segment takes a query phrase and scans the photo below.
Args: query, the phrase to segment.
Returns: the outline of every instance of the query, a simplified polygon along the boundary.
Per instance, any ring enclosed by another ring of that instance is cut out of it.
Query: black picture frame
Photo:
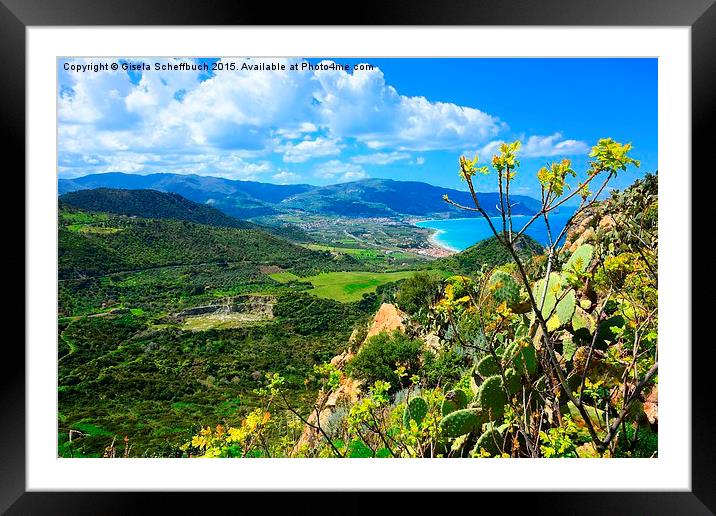
[[[692,134],[692,170],[710,171],[708,155],[713,144],[710,135],[716,108],[716,0],[489,0],[441,2],[433,0],[414,0],[409,3],[366,0],[357,5],[316,2],[279,4],[260,2],[214,0],[205,3],[182,0],[0,0],[0,114],[2,157],[16,163],[12,173],[6,165],[7,175],[15,174],[15,191],[26,191],[17,170],[25,170],[25,31],[28,26],[149,25],[418,25],[691,26]],[[692,342],[692,490],[688,492],[482,493],[480,505],[492,502],[516,512],[521,504],[532,513],[569,514],[712,514],[716,511],[716,446],[712,420],[716,407],[710,378],[716,360],[712,338],[701,342],[684,331],[684,350]],[[123,514],[165,506],[170,496],[159,493],[81,493],[25,492],[25,355],[21,347],[6,340],[0,383],[2,442],[0,446],[0,511],[9,514]],[[271,497],[269,510],[307,510],[311,507],[304,494],[293,493],[289,498]],[[245,511],[256,502],[267,504],[260,494],[213,494],[214,503],[236,504],[238,496]],[[366,507],[365,494],[351,492],[341,497],[342,512],[357,512]],[[18,235],[13,268],[25,270],[26,255],[18,250],[25,237]],[[171,498],[183,505],[181,513],[189,511],[195,499],[187,493],[171,494]],[[425,497],[392,499],[408,511]],[[698,321],[706,308],[698,308],[691,320]],[[12,302],[17,313],[19,295],[14,293]],[[216,511],[217,507],[203,504],[204,510]],[[371,506],[370,513],[381,510]]]

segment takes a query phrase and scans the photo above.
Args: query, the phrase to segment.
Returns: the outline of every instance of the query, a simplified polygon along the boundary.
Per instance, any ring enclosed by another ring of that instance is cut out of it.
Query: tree
[[[438,275],[425,271],[421,271],[404,281],[401,285],[396,296],[396,301],[399,307],[409,314],[414,315],[429,308],[439,296],[442,280]]]

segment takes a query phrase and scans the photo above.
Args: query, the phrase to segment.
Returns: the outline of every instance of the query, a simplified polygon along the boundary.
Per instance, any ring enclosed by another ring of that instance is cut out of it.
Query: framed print
[[[460,7],[418,2],[409,11],[387,3],[347,21],[240,4],[209,10],[185,1],[166,6],[151,2],[88,6],[72,0],[60,3],[5,1],[2,6],[4,154],[21,158],[8,191],[25,190],[25,349],[9,346],[3,385],[2,509],[11,514],[46,512],[122,513],[163,499],[147,492],[345,491],[358,508],[369,491],[460,491],[500,499],[508,491],[522,491],[513,501],[568,513],[712,513],[715,506],[708,366],[714,353],[692,336],[692,169],[706,161],[706,130],[713,122],[716,9],[711,2],[546,3],[524,6],[490,2]]]

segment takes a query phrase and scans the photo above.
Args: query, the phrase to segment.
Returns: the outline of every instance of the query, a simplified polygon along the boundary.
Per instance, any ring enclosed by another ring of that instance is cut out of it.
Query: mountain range
[[[323,215],[354,217],[406,217],[451,218],[479,216],[476,212],[464,211],[449,205],[443,201],[443,195],[460,204],[472,206],[472,199],[469,192],[446,188],[415,181],[399,181],[387,179],[369,179],[326,186],[314,186],[305,184],[281,185],[251,181],[233,180],[215,177],[162,173],[143,175],[126,174],[117,172],[91,175],[70,179],[58,179],[58,192],[62,194],[88,189],[104,188],[142,190],[154,190],[179,194],[189,200],[214,207],[233,217],[244,219],[290,213],[304,212]],[[512,214],[534,214],[539,208],[539,201],[528,196],[512,195]],[[477,193],[478,200],[489,215],[498,215],[499,193]]]

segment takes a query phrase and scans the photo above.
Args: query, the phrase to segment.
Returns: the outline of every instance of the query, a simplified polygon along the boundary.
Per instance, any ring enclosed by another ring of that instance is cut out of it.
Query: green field
[[[293,280],[309,281],[314,287],[310,292],[320,297],[332,299],[343,302],[351,302],[360,300],[363,294],[374,292],[378,286],[410,277],[416,271],[401,271],[399,272],[380,273],[368,272],[336,272],[322,273],[309,277],[301,278],[291,273],[286,272],[271,274],[270,277],[279,282],[287,282]]]

